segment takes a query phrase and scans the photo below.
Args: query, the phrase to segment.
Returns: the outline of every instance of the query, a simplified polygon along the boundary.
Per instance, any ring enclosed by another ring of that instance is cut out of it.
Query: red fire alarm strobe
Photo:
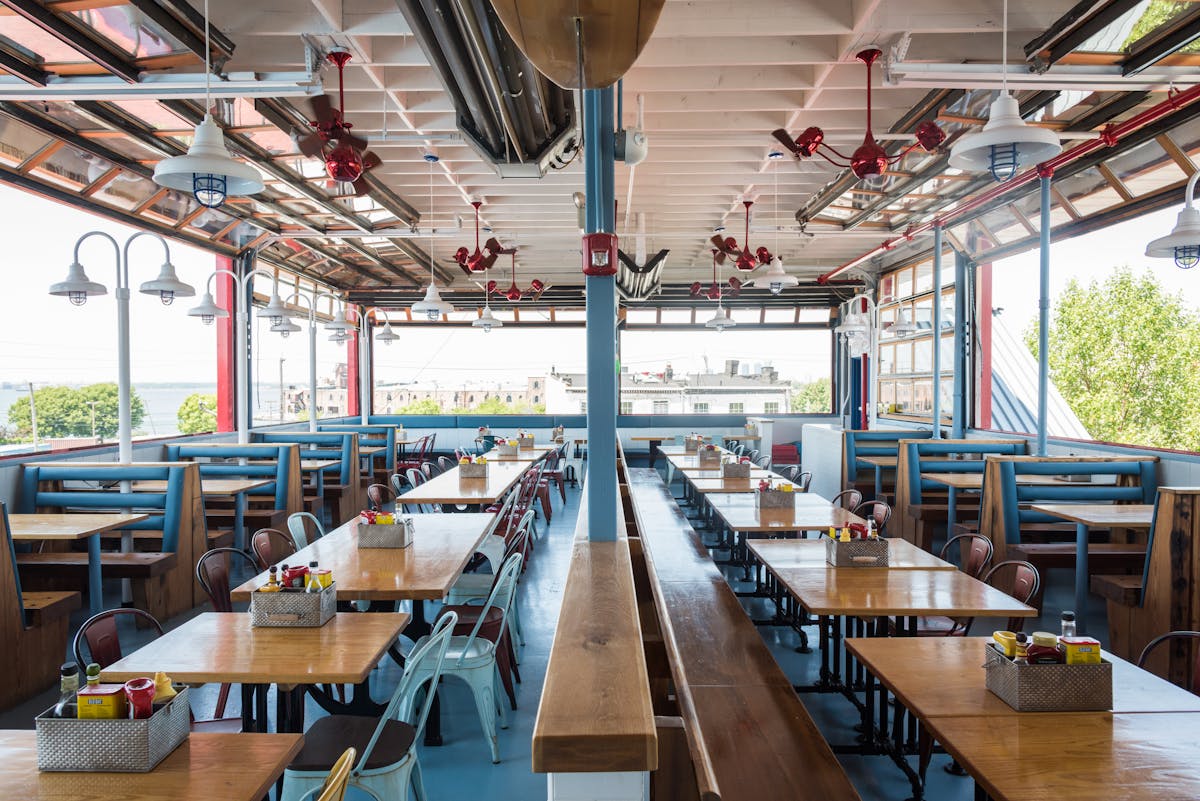
[[[617,274],[617,260],[618,238],[614,233],[598,232],[584,235],[583,240],[583,274],[590,276],[604,276]]]

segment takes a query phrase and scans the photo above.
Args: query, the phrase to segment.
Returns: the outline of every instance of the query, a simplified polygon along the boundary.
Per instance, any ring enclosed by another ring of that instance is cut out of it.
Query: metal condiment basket
[[[458,465],[460,478],[468,479],[469,478],[486,478],[488,463],[467,463]]]
[[[772,489],[770,490],[758,490],[755,492],[756,498],[756,505],[761,509],[786,509],[795,507],[795,496],[798,493]]]
[[[357,526],[357,535],[356,544],[358,549],[373,549],[377,548],[392,549],[407,548],[412,542],[411,533],[403,522],[388,524],[364,524],[360,522]]]
[[[852,539],[846,542],[825,538],[826,563],[836,567],[887,567],[889,563],[889,554],[888,541],[884,539]]]
[[[336,581],[318,593],[297,591],[264,592],[256,591],[251,594],[250,613],[252,627],[322,627],[336,614]]]
[[[750,478],[751,464],[748,462],[744,463],[736,462],[728,462],[722,465],[722,474],[724,478]]]
[[[88,719],[52,717],[53,707],[35,718],[38,770],[43,771],[131,772],[149,772],[189,737],[191,721],[187,687],[182,687],[174,698],[154,711],[149,719]]]
[[[987,645],[985,658],[986,688],[1018,712],[1065,712],[1106,711],[1112,709],[1112,664],[1106,661],[1096,664],[1074,664],[1018,665]]]

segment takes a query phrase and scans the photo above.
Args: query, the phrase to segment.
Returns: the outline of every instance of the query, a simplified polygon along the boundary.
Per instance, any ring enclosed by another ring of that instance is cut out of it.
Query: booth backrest
[[[7,504],[0,500],[0,526],[3,530],[3,542],[0,551],[0,588],[4,588],[0,599],[0,632],[6,636],[6,642],[12,643],[11,637],[17,632],[25,628],[25,611],[19,574],[16,568],[16,552],[9,525]]]
[[[297,445],[266,443],[248,443],[244,444],[223,444],[167,445],[165,449],[167,461],[197,461],[202,476],[221,477],[273,478],[272,483],[247,493],[251,495],[268,495],[273,498],[274,508],[292,513],[303,510],[302,487],[300,483],[299,460],[299,449]],[[226,460],[248,460],[260,463],[246,464]],[[221,461],[198,461],[212,459]]]
[[[391,425],[318,424],[318,431],[336,433],[353,432],[358,434],[360,445],[365,446],[385,447],[385,464],[389,473],[395,472],[396,450],[396,437],[397,429]]]
[[[1004,455],[1024,455],[1027,451],[1027,442],[1023,440],[937,440],[909,441],[905,440],[901,445],[898,455],[898,478],[903,471],[908,504],[919,504],[923,502],[923,493],[930,490],[944,492],[947,487],[925,479],[923,473],[984,473],[984,457],[989,454]]]
[[[873,476],[874,466],[859,460],[866,456],[897,456],[899,442],[903,440],[930,439],[933,431],[924,429],[902,429],[856,430],[843,430],[843,488],[849,488],[857,481],[860,470],[870,470]]]
[[[252,438],[258,442],[282,444],[297,444],[301,446],[301,458],[335,458],[340,460],[338,484],[349,485],[358,480],[358,434],[351,432],[340,433],[334,432],[252,432]]]

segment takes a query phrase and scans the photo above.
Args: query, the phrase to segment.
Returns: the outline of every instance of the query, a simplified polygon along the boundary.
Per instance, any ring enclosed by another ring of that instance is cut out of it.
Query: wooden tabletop
[[[948,473],[941,472],[923,472],[921,478],[959,490],[978,491],[982,489],[983,476],[982,472]],[[1016,480],[1018,484],[1035,485],[1068,485],[1068,483],[1051,476],[1044,475],[1018,474]]]
[[[272,785],[302,748],[303,738],[300,734],[194,733],[149,773],[39,772],[37,766],[36,733],[32,730],[0,731],[0,787],[4,788],[6,797],[23,801],[212,801],[257,801],[266,797]]]
[[[795,493],[795,508],[772,509],[758,510],[754,493],[710,493],[704,496],[730,529],[741,532],[794,531],[826,531],[831,525],[838,528],[853,523],[865,524],[865,520],[839,507],[833,507],[829,501],[813,493]]]
[[[721,435],[722,440],[727,441],[756,441],[761,440],[761,435],[757,434],[751,435],[743,434],[741,435]]]
[[[409,547],[394,549],[361,549],[357,547],[358,519],[344,524],[300,551],[288,560],[301,564],[316,560],[322,568],[330,569],[336,581],[338,599],[385,600],[441,600],[461,574],[471,556],[482,542],[496,516],[484,513],[462,514],[412,514],[415,525],[414,541]],[[253,590],[267,581],[264,573],[232,590],[234,601],[248,601]]]
[[[916,638],[847,638],[846,646],[904,705],[921,719],[936,716],[1007,716],[1024,720],[1030,714],[1017,712],[985,688],[985,672],[981,667],[990,637],[920,637]],[[1113,712],[1200,712],[1200,697],[1105,651],[1103,657],[1113,664]]]
[[[12,514],[8,516],[11,536],[15,540],[76,540],[148,519],[148,514],[100,513],[39,513],[35,514]]]
[[[898,457],[894,455],[878,455],[876,456],[867,456],[857,457],[858,461],[873,465],[874,466],[884,468],[895,468],[897,465]]]
[[[1037,611],[1002,592],[959,571],[914,569],[896,570],[885,568],[832,568],[824,570],[805,568],[791,568],[773,571],[794,597],[813,614],[824,615],[900,616],[941,615],[990,617],[1037,617]]]
[[[231,683],[334,684],[363,682],[409,621],[408,613],[339,613],[323,627],[251,627],[249,613],[201,613],[101,671],[103,682],[123,682],[163,670],[176,681],[187,683],[227,682]]]
[[[273,479],[254,478],[215,478],[201,476],[201,490],[203,495],[220,496],[234,496],[266,486],[273,483]],[[167,492],[169,482],[157,480],[134,481],[132,487],[134,491],[149,492]]]
[[[799,539],[789,540],[749,539],[746,546],[770,571],[801,568],[814,569],[835,569],[826,562],[824,539]],[[900,538],[887,538],[889,551],[889,569],[957,570],[956,566],[937,557]],[[867,568],[843,568],[859,570]]]
[[[387,451],[387,446],[367,446],[359,445],[359,453],[360,457],[365,456],[371,456],[377,454],[383,453]]]
[[[689,474],[690,485],[699,493],[751,493],[756,491],[760,480],[765,479],[769,474],[759,476],[753,476],[749,478],[738,478],[706,477],[694,478]],[[775,481],[776,485],[783,483],[787,483],[796,488],[796,492],[802,492],[800,486],[791,482],[783,482]]]
[[[698,479],[718,479],[723,477],[722,471],[719,467],[714,469],[704,468],[685,468],[680,470],[684,477],[690,481]],[[750,477],[756,480],[771,477],[780,478],[779,475],[771,471],[756,467],[753,467],[750,472]]]
[[[315,472],[325,470],[340,465],[341,459],[305,459],[300,461],[300,469],[304,472]]]
[[[1200,762],[1196,758],[1200,728],[1200,713],[1113,714],[1109,713],[1027,713],[1020,717],[952,716],[933,717],[927,723],[933,735],[995,801],[1054,801],[1103,798],[1108,801],[1180,800],[1200,798]]]
[[[1150,529],[1155,506],[1151,504],[1125,504],[1095,503],[1093,504],[1036,504],[1031,506],[1032,510],[1037,511],[1091,527],[1108,528]]]
[[[486,478],[462,478],[457,466],[431,479],[421,486],[409,490],[397,498],[400,504],[425,504],[440,503],[478,505],[490,504],[503,497],[529,467],[525,462],[489,463]]]

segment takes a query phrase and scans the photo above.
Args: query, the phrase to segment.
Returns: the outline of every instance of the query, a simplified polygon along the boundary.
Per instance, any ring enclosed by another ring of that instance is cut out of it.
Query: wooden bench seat
[[[22,605],[31,625],[38,626],[44,625],[48,622],[63,617],[69,617],[70,613],[81,606],[81,594],[76,591],[32,591],[22,593]]]
[[[141,579],[161,575],[175,566],[177,561],[176,553],[134,552],[130,553],[103,553],[101,559],[104,578]],[[80,552],[18,553],[17,562],[22,578],[38,576],[71,578],[86,582],[88,569],[88,554]]]
[[[1088,564],[1090,572],[1103,571],[1136,570],[1140,571],[1144,564],[1146,551],[1144,545],[1120,543],[1090,543],[1088,547]],[[1075,567],[1076,547],[1074,543],[1036,543],[1022,542],[1018,544],[1008,544],[1008,558],[1029,561],[1041,570],[1052,568],[1071,568]]]
[[[1143,577],[1140,573],[1135,575],[1093,575],[1090,579],[1090,588],[1092,592],[1108,600],[1127,607],[1133,607],[1140,604],[1143,590]]]
[[[262,528],[276,528],[281,529],[285,527],[288,514],[284,509],[250,508],[244,512],[243,519],[246,530],[252,532]],[[208,509],[205,514],[207,525],[211,527],[223,528],[232,527],[236,517],[234,509]]]

